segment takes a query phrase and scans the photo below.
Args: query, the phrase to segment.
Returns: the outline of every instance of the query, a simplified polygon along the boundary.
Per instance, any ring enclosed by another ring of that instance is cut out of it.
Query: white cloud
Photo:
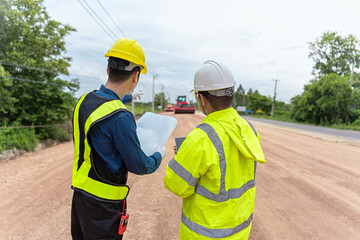
[[[186,94],[192,99],[190,92],[194,73],[201,63],[208,59],[220,61],[227,65],[234,74],[237,84],[241,84],[246,89],[258,89],[261,94],[273,96],[274,83],[271,79],[280,78],[277,93],[277,99],[288,102],[294,96],[302,92],[304,86],[312,77],[311,72],[313,63],[308,57],[308,43],[329,30],[347,34],[359,35],[360,16],[357,12],[360,7],[360,2],[353,0],[314,0],[293,1],[277,0],[271,1],[261,0],[255,1],[233,0],[222,1],[218,0],[177,1],[173,0],[162,1],[158,0],[150,1],[117,1],[101,0],[104,6],[127,36],[138,40],[145,50],[148,64],[152,73],[158,74],[159,78],[156,82],[156,93],[163,89],[173,101],[176,96]],[[76,52],[69,49],[68,54],[73,57],[71,73],[96,77],[98,81],[82,79],[79,96],[92,88],[98,88],[106,79],[106,59],[104,55],[114,41],[102,30],[76,0],[46,0],[45,4],[52,18],[63,23],[69,24],[77,29],[77,33],[72,33],[66,40],[99,59],[100,65],[90,61]],[[152,74],[142,76],[139,86],[145,90],[144,101],[150,101],[152,97]],[[87,1],[119,37],[123,37],[105,14],[95,0]]]

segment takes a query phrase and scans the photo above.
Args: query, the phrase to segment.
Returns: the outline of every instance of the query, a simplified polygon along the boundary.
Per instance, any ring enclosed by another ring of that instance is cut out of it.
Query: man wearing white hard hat
[[[240,117],[236,110],[231,108],[235,83],[233,75],[227,67],[221,63],[209,60],[203,63],[194,75],[194,92],[200,109],[206,116],[203,120],[185,139],[174,158],[170,161],[166,168],[166,174],[164,182],[166,188],[183,199],[179,239],[248,239],[251,230],[255,198],[255,184],[256,162],[265,163],[265,158],[260,143],[260,136],[253,126],[248,122]]]

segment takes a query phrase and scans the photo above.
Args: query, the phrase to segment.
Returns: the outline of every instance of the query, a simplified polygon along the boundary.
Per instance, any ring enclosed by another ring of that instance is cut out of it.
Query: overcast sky
[[[148,74],[141,76],[138,88],[144,91],[143,101],[151,101],[153,75],[160,75],[155,82],[155,93],[164,91],[173,103],[177,95],[187,95],[191,101],[195,98],[188,92],[192,89],[194,73],[203,62],[210,59],[221,62],[229,67],[233,74],[237,85],[242,84],[246,91],[250,88],[258,90],[262,95],[273,96],[275,83],[272,79],[280,79],[277,90],[277,99],[289,103],[291,98],[303,91],[303,86],[312,79],[311,73],[313,62],[308,57],[309,52],[308,43],[313,41],[327,31],[336,31],[343,35],[353,34],[360,38],[360,0],[307,0],[297,1],[275,0],[270,1],[264,0],[251,1],[237,0],[151,0],[128,1],[122,0],[86,0],[100,18],[111,28],[117,38],[126,37],[136,39],[144,48],[146,55],[146,62],[149,69]],[[72,57],[70,72],[80,79],[80,88],[77,97],[89,91],[99,88],[101,84],[106,82],[106,59],[104,55],[116,40],[101,28],[77,0],[45,0],[45,5],[52,19],[76,28],[78,32],[72,32],[66,39],[68,50],[66,55]],[[116,26],[98,3],[100,2],[115,22]],[[80,52],[92,55],[91,59]]]

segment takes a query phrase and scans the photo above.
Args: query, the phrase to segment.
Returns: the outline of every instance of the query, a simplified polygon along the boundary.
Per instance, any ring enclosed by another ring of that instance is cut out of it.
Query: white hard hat
[[[191,91],[207,91],[211,94],[217,96],[232,96],[235,85],[234,77],[228,68],[224,65],[218,62],[213,61],[209,60],[204,62],[200,68],[196,72],[194,78],[194,89]]]

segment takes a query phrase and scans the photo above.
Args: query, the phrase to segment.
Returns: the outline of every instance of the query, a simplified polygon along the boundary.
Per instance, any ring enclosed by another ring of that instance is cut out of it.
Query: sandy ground
[[[360,149],[359,145],[311,136],[298,132],[275,128],[269,125],[252,122],[262,136],[262,145],[268,162],[258,166],[256,182],[257,190],[253,228],[249,239],[360,239]],[[70,213],[72,192],[70,188],[73,156],[72,141],[60,145],[54,146],[39,152],[26,154],[13,160],[0,162],[0,239],[70,239]],[[128,183],[131,189],[128,201],[130,220],[124,239],[178,239],[178,231],[180,222],[181,200],[163,187],[163,180],[166,165],[173,156],[174,137],[186,136],[203,118],[202,114],[186,115],[165,114],[178,118],[178,125],[166,143],[167,155],[157,172],[151,175],[141,176],[130,174]]]

